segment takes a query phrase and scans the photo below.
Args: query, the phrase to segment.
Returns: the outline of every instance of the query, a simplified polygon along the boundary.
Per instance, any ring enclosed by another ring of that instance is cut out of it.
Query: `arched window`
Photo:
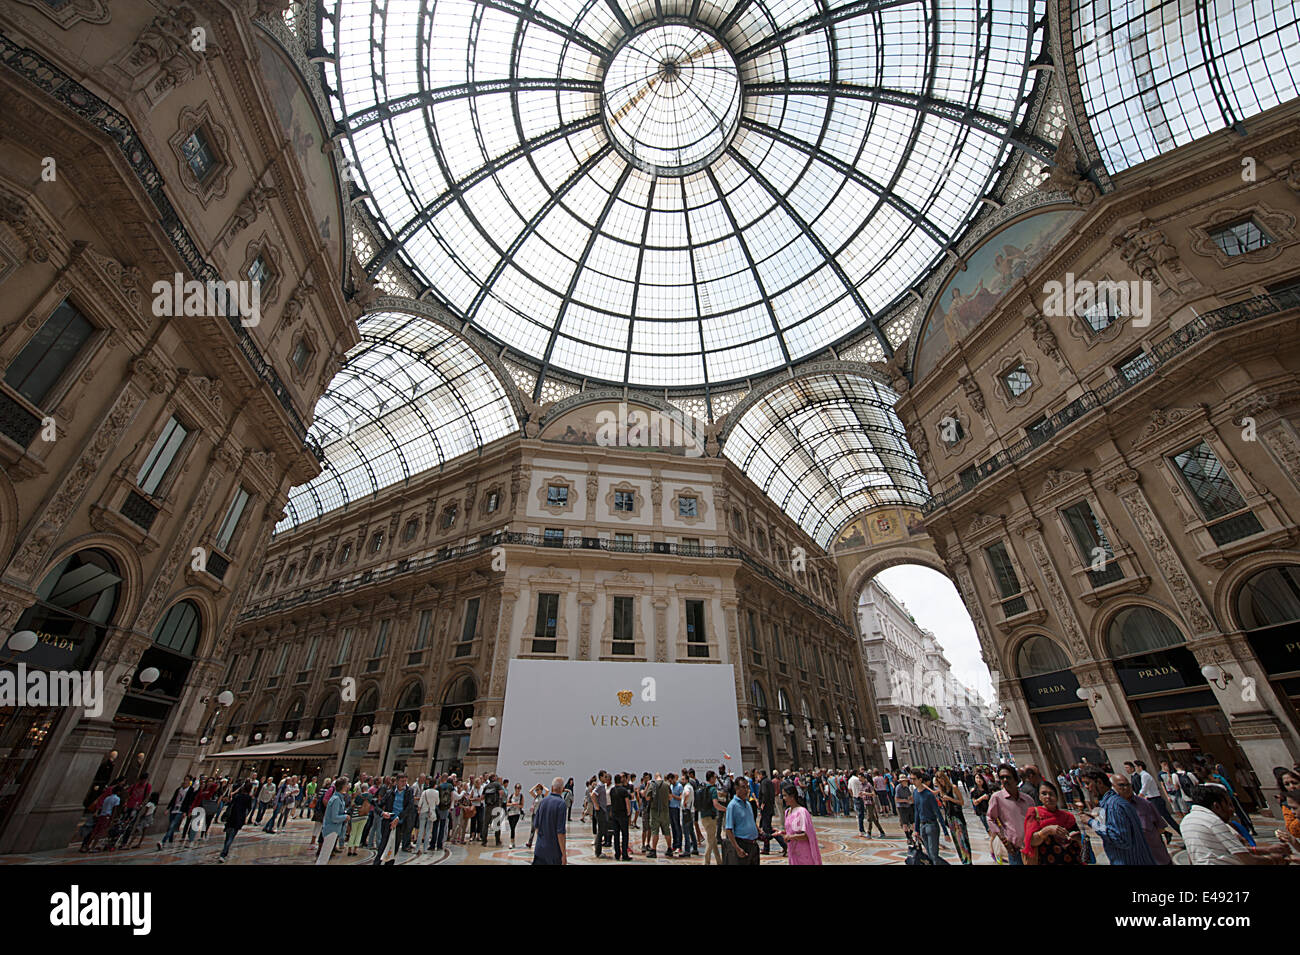
[[[443,697],[443,704],[454,704],[473,703],[477,698],[477,690],[475,682],[472,677],[467,674],[461,677],[448,687]]]
[[[1268,568],[1254,575],[1245,582],[1238,593],[1236,604],[1238,617],[1244,629],[1251,630],[1300,621],[1300,565],[1284,565]]]
[[[378,707],[379,695],[377,688],[372,687],[361,695],[353,716],[349,734],[355,736],[363,735],[362,731],[363,727],[369,726],[373,727],[374,717]]]
[[[36,593],[37,600],[21,616],[13,627],[14,631],[31,630],[43,636],[32,649],[17,656],[15,661],[51,669],[84,670],[89,668],[117,608],[122,578],[114,561],[106,552],[89,548],[65,558],[43,579]]]
[[[778,707],[783,716],[788,719],[791,714],[791,710],[789,700],[785,689],[778,689]]]
[[[418,681],[414,681],[401,694],[394,718],[394,732],[400,734],[411,733],[410,724],[419,724],[421,707],[424,699],[423,685]]]
[[[1020,677],[1025,678],[1055,672],[1069,668],[1070,664],[1069,658],[1060,646],[1052,639],[1044,635],[1032,635],[1021,645],[1017,655],[1017,664]]]
[[[325,738],[329,734],[323,731],[333,732],[334,723],[339,709],[340,698],[336,692],[331,692],[322,700],[317,709],[311,732],[311,738]]]
[[[174,605],[169,609],[155,629],[153,636],[153,642],[160,647],[188,657],[193,657],[199,640],[201,619],[198,606],[192,600],[184,600]]]
[[[281,738],[291,739],[297,736],[300,721],[305,710],[305,701],[304,697],[298,697],[290,706],[286,712],[281,724]]]
[[[758,681],[753,681],[751,688],[751,692],[755,708],[762,710],[766,710],[767,706],[765,695],[763,690]]]
[[[1134,606],[1123,609],[1111,622],[1107,634],[1107,645],[1112,658],[1118,658],[1149,653],[1185,644],[1183,634],[1172,621],[1162,613],[1146,606]]]

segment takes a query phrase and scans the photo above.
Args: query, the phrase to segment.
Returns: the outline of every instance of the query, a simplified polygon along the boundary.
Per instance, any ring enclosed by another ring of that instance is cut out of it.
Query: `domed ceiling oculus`
[[[1049,158],[1052,150],[1025,129],[1037,73],[1030,66],[1044,49],[1044,0],[323,0],[322,42],[337,131],[346,138],[352,176],[381,235],[363,265],[372,278],[399,259],[434,297],[517,357],[598,381],[657,387],[720,385],[788,366],[852,335],[874,332],[884,355],[892,353],[878,318],[934,267],[967,227],[1014,149]]]

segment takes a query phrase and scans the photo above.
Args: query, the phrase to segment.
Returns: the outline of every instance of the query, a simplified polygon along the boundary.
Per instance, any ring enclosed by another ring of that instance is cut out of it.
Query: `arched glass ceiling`
[[[366,315],[358,322],[361,340],[347,355],[345,363],[318,403],[311,431],[324,448],[327,465],[320,475],[290,492],[285,517],[276,527],[277,533],[364,498],[518,430],[518,421],[506,393],[494,372],[461,337],[437,323],[415,315],[385,312]]]
[[[1051,148],[1023,131],[1036,73],[1028,68],[1043,47],[1045,0],[453,0],[324,0],[323,44],[337,52],[331,94],[337,124],[348,137],[352,173],[383,233],[365,266],[372,277],[399,256],[436,295],[487,335],[537,362],[599,381],[671,387],[735,381],[795,362],[856,331],[873,327],[886,356],[892,350],[874,319],[931,268],[968,225],[1013,147],[1050,158]]]
[[[1227,128],[1300,94],[1300,3],[1287,0],[1073,0],[1072,23],[1079,74],[1096,141],[1109,171],[1118,172],[1204,136]]]
[[[826,548],[839,528],[864,509],[887,504],[920,505],[930,493],[894,408],[897,396],[890,388],[864,375],[823,373],[793,380],[764,395],[744,413],[727,436],[723,453],[737,465],[820,545]]]

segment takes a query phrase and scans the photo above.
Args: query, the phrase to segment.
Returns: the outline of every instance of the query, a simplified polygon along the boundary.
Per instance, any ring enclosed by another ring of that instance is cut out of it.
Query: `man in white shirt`
[[[683,787],[680,797],[681,824],[683,832],[683,856],[687,857],[699,854],[696,834],[694,806],[694,787],[685,769],[680,777]]]
[[[1251,848],[1228,822],[1235,814],[1231,798],[1225,788],[1216,784],[1202,784],[1194,787],[1191,796],[1192,808],[1184,818],[1181,833],[1187,849],[1190,863],[1194,865],[1245,865],[1286,864],[1290,850],[1285,844],[1264,848]]]
[[[1159,785],[1153,776],[1147,770],[1145,763],[1141,760],[1134,760],[1139,782],[1138,795],[1145,799],[1155,808],[1171,829],[1178,831],[1178,824],[1174,821]]]
[[[850,774],[848,782],[848,789],[857,813],[859,829],[860,834],[866,834],[863,825],[865,813],[865,807],[863,799],[863,790],[864,786],[862,778],[866,770],[859,769],[858,773]]]
[[[435,786],[426,784],[421,790],[417,800],[419,823],[415,854],[422,854],[425,848],[434,848],[431,842],[438,822],[437,813],[439,807],[440,793]],[[427,779],[422,775],[420,779]]]

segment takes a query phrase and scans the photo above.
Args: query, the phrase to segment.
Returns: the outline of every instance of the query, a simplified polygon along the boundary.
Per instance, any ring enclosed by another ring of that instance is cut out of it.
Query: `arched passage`
[[[996,760],[999,752],[992,703],[995,693],[983,644],[961,596],[927,537],[901,545],[871,548],[856,546],[857,537],[850,533],[847,554],[836,548],[836,559],[849,562],[844,594],[863,645],[864,660],[876,703],[878,726],[886,759],[893,768],[986,763]]]

